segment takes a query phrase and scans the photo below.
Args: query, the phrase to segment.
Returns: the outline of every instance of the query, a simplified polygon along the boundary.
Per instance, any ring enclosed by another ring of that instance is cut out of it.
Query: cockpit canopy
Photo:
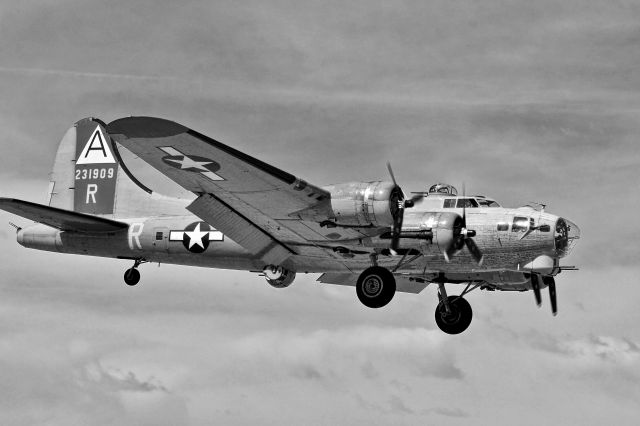
[[[438,183],[431,186],[428,191],[429,195],[433,194],[434,195],[451,195],[456,196],[458,193],[457,189],[451,185],[443,183]]]
[[[427,198],[423,201],[433,205],[434,208],[456,208],[501,207],[496,201],[480,195],[475,195],[463,197],[458,197],[458,191],[454,186],[444,183],[438,183],[431,186],[426,194]]]

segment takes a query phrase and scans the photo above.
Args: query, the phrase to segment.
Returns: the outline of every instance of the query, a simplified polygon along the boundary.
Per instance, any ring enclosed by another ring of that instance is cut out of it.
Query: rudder
[[[53,169],[50,175],[48,205],[54,207],[90,214],[109,215],[114,214],[114,205],[119,164],[114,154],[104,123],[94,118],[86,118],[77,122],[65,134],[58,148]]]

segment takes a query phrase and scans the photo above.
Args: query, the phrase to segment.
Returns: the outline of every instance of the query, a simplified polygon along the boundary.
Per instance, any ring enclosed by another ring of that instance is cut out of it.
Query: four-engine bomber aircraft
[[[430,283],[438,284],[439,303],[434,316],[440,329],[449,334],[462,333],[470,324],[473,310],[463,296],[475,289],[519,291],[533,290],[537,304],[541,304],[540,290],[548,286],[553,314],[557,314],[555,275],[568,267],[560,266],[559,259],[567,255],[579,238],[579,228],[571,221],[545,212],[543,207],[502,208],[495,200],[482,196],[461,196],[451,185],[437,184],[408,198],[398,185],[389,166],[392,181],[352,182],[319,187],[176,123],[159,118],[131,117],[116,120],[107,125],[94,118],[83,119],[70,128],[59,145],[51,177],[47,205],[0,197],[0,208],[38,223],[17,229],[17,242],[26,247],[57,252],[129,259],[135,263],[124,274],[125,283],[133,286],[140,281],[139,264],[153,262],[253,271],[263,274],[270,285],[281,288],[291,285],[297,273],[322,273],[318,282],[354,286],[359,300],[369,308],[381,308],[391,301],[396,291],[419,293]],[[126,149],[193,194],[191,199],[173,198],[154,193],[135,177],[122,159]],[[447,295],[445,283],[467,284],[459,296]]]

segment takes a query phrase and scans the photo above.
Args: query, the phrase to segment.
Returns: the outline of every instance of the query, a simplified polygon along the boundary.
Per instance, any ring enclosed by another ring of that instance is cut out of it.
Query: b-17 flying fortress
[[[436,184],[409,197],[399,186],[389,165],[390,181],[352,182],[318,186],[174,122],[152,117],[128,117],[106,124],[94,118],[82,119],[67,131],[59,145],[51,176],[47,204],[0,197],[0,208],[38,223],[16,227],[18,243],[26,247],[56,252],[126,259],[134,263],[124,274],[125,283],[136,286],[140,279],[139,265],[150,262],[251,271],[264,275],[270,285],[280,288],[288,287],[299,273],[320,273],[320,283],[355,286],[358,299],[369,308],[382,308],[392,300],[396,291],[418,293],[431,284],[438,286],[439,303],[434,314],[437,325],[448,334],[464,332],[472,321],[472,308],[463,296],[476,289],[510,291],[533,290],[537,304],[541,305],[541,289],[548,287],[552,312],[557,314],[556,275],[572,267],[559,264],[580,238],[579,228],[569,220],[546,212],[544,207],[503,208],[498,202],[485,196],[461,194],[449,184]],[[139,181],[122,159],[122,151],[126,149],[193,194],[190,199],[173,198],[158,194]],[[459,295],[450,295],[452,284],[464,285]]]

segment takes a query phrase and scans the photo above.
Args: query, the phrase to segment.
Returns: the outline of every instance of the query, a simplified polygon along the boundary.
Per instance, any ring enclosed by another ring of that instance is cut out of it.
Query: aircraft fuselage
[[[18,232],[17,241],[25,247],[63,253],[127,259],[144,259],[144,261],[216,268],[256,271],[261,271],[266,265],[242,247],[195,216],[190,214],[182,216],[119,219],[129,224],[128,230],[106,233],[82,233],[61,231],[42,224],[25,227]],[[485,255],[482,264],[477,265],[466,251],[462,251],[447,262],[437,241],[425,239],[401,239],[401,248],[420,250],[422,257],[398,270],[410,274],[447,273],[452,280],[486,279],[491,276],[493,281],[506,283],[524,281],[519,271],[533,270],[547,274],[557,274],[558,260],[561,256],[556,245],[558,216],[526,208],[515,209],[499,208],[474,208],[466,211],[468,227],[476,231],[475,241]],[[353,255],[335,252],[336,262],[320,262],[312,257],[294,256],[287,267],[299,272],[343,272],[367,266],[370,260],[368,255]],[[417,206],[405,214],[404,230],[430,229],[429,216]],[[388,239],[376,237],[357,241],[345,241],[345,247],[356,252],[389,246]],[[398,263],[398,256],[380,256],[378,261],[382,266],[392,267]],[[462,214],[462,209],[438,209],[444,211]]]

